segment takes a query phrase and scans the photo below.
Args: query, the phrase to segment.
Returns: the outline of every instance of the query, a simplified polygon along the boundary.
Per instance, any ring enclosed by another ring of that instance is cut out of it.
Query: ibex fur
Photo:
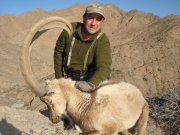
[[[137,123],[137,135],[144,135],[146,130],[149,112],[149,108],[148,104],[140,91],[134,86],[128,83],[123,82],[115,83],[109,82],[95,90],[91,93],[85,93],[80,91],[74,87],[75,81],[68,79],[61,78],[57,80],[55,79],[48,83],[47,88],[48,91],[45,96],[41,97],[41,100],[45,102],[48,107],[49,114],[51,119],[53,123],[57,123],[61,120],[62,116],[67,115],[73,120],[76,125],[78,125],[84,135],[116,135],[121,132],[124,135],[131,135],[131,133],[127,130],[132,127]]]

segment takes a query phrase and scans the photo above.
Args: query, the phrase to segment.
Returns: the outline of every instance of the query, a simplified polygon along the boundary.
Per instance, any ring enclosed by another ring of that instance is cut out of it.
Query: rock
[[[43,110],[47,108],[46,104],[41,101],[39,97],[36,96],[32,101],[30,105],[32,111],[33,110],[37,110],[35,111]]]
[[[24,102],[22,100],[18,100],[17,102],[12,104],[11,107],[12,108],[16,109],[14,108],[20,108],[24,106]]]
[[[148,124],[147,128],[146,135],[163,135],[163,134],[160,127],[154,120],[155,119],[149,118]]]
[[[57,124],[52,124],[48,117],[44,115],[44,114],[37,111],[24,110],[20,110],[14,109],[4,106],[0,106],[0,134],[5,135],[69,135],[67,134],[73,135],[77,135],[78,133],[78,132],[74,130],[64,131],[63,128],[63,123],[61,122]]]

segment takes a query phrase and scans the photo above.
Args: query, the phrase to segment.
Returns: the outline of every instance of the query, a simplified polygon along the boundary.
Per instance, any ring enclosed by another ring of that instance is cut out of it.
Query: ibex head
[[[58,123],[66,113],[66,101],[60,87],[59,88],[58,80],[56,79],[52,80],[54,81],[46,80],[47,86],[46,84],[46,89],[47,91],[45,95],[40,98],[41,100],[42,101],[47,105],[50,118],[50,119],[52,122],[53,123]]]

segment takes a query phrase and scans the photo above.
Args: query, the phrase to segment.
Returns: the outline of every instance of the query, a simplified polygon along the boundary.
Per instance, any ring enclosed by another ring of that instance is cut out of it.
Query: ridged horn
[[[30,56],[31,50],[33,46],[33,42],[42,34],[50,29],[55,28],[61,28],[65,29],[68,33],[70,35],[72,34],[73,30],[71,23],[65,19],[60,17],[54,16],[50,17],[48,17],[43,19],[39,21],[33,25],[28,33],[25,38],[21,49],[20,56],[20,67],[22,74],[23,77],[27,84],[31,87],[31,91],[36,95],[40,97],[41,96],[43,96],[46,92],[42,85],[39,83],[34,74],[32,71],[32,70],[30,62]]]

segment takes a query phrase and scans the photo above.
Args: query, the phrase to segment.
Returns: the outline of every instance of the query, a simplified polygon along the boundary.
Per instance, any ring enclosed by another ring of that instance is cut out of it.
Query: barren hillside
[[[112,69],[112,78],[118,80],[123,80],[137,86],[143,93],[147,97],[162,96],[170,90],[178,89],[180,85],[180,15],[176,16],[172,15],[161,18],[150,13],[148,14],[137,10],[133,10],[129,12],[125,12],[110,3],[104,6],[106,10],[106,18],[103,26],[103,30],[108,36],[110,40],[113,60]],[[53,10],[49,12],[39,9],[34,10],[30,12],[26,12],[20,15],[10,15],[6,14],[0,15],[0,78],[1,85],[0,88],[0,106],[7,106],[11,107],[14,105],[17,107],[22,107],[28,110],[30,102],[35,96],[30,90],[28,86],[25,82],[22,76],[19,65],[19,59],[21,47],[23,45],[23,41],[29,30],[35,23],[43,18],[51,16],[60,16],[72,22],[77,21],[81,22],[86,5],[80,4],[76,4],[68,8],[59,10]],[[62,29],[54,29],[45,33],[36,41],[31,54],[31,63],[32,69],[39,82],[44,83],[44,78],[54,75],[53,64],[53,51],[56,40]]]

